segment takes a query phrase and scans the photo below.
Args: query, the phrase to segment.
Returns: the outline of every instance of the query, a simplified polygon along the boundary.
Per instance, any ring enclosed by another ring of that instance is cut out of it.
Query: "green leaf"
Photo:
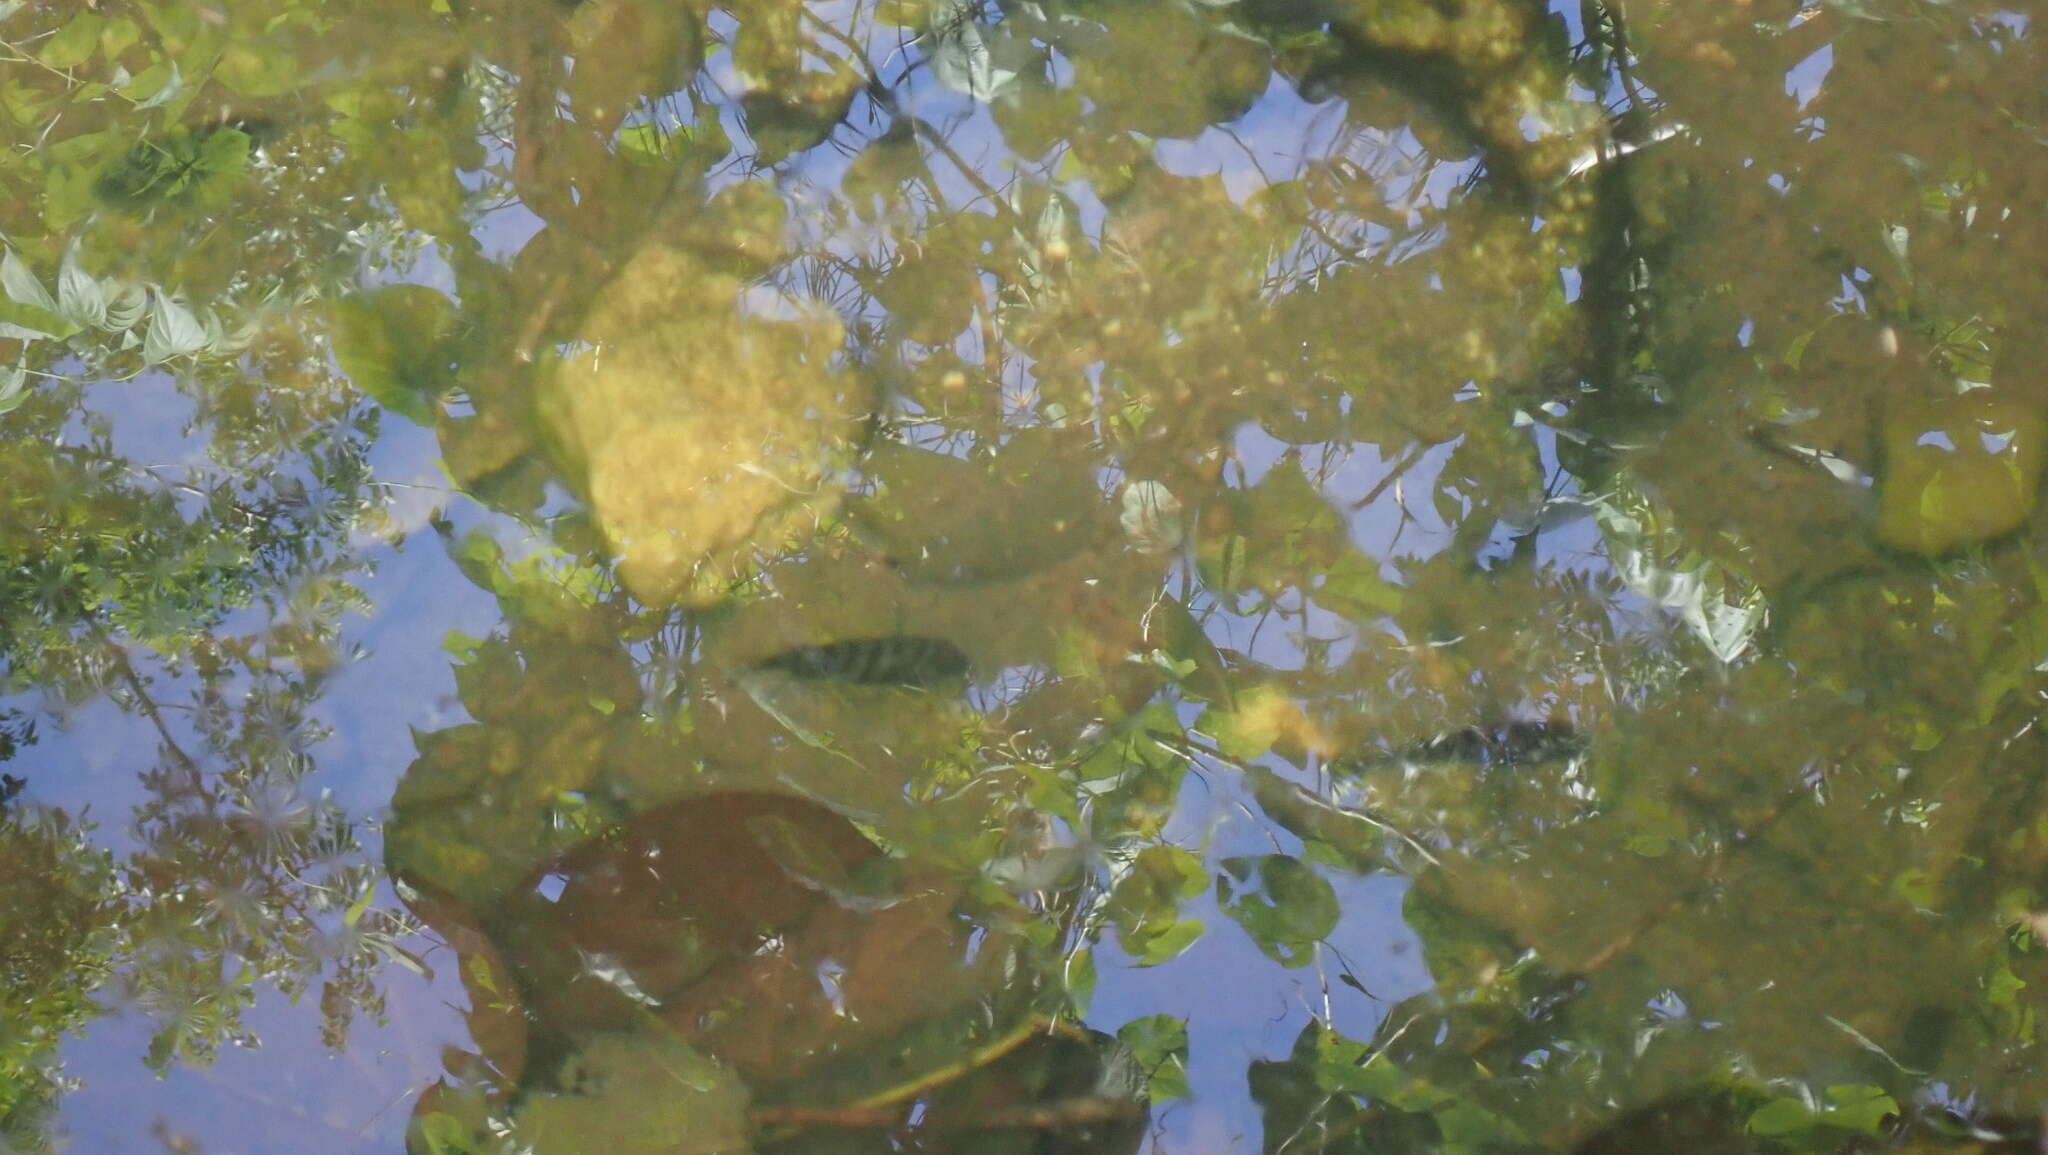
[[[97,204],[95,170],[85,165],[58,163],[50,166],[46,171],[42,196],[42,213],[44,225],[53,233],[61,233],[91,213]]]
[[[1241,761],[1248,761],[1261,757],[1269,751],[1278,733],[1273,727],[1256,724],[1261,715],[1247,716],[1242,712],[1211,706],[1196,719],[1194,729],[1213,738],[1224,756]]]
[[[667,133],[656,122],[644,121],[624,126],[619,132],[618,145],[619,152],[623,155],[642,160],[659,160],[667,155]]]
[[[253,99],[277,96],[294,90],[306,83],[308,74],[299,55],[256,37],[231,42],[222,53],[214,72],[215,79],[238,95]]]
[[[1070,954],[1066,959],[1061,969],[1061,977],[1076,1016],[1086,1014],[1098,981],[1093,949],[1085,947]]]
[[[1211,590],[1223,595],[1234,594],[1246,588],[1248,541],[1242,534],[1228,534],[1204,543],[1198,554],[1198,564],[1203,582]]]
[[[945,85],[978,100],[991,101],[1008,88],[1017,75],[1016,69],[999,67],[982,32],[976,5],[965,0],[940,0],[933,11],[927,32],[933,45],[928,51],[936,78]]]
[[[139,283],[109,281],[101,286],[104,291],[108,285],[112,286],[111,292],[107,294],[102,327],[111,332],[120,332],[131,328],[140,321],[147,311],[149,296],[146,288]]]
[[[464,970],[470,982],[479,989],[492,996],[502,996],[502,991],[497,981],[490,961],[485,955],[477,954],[466,957],[464,964]]]
[[[78,263],[78,247],[75,243],[67,249],[60,265],[58,278],[57,311],[63,319],[82,328],[103,326],[107,316],[108,300],[100,284],[81,269]]]
[[[153,65],[134,77],[122,90],[122,94],[135,101],[137,111],[159,107],[176,98],[184,89],[182,73],[176,61],[172,60]]]
[[[1392,1102],[1410,1081],[1407,1075],[1380,1051],[1344,1036],[1326,1027],[1318,1028],[1315,1045],[1313,1074],[1318,1087],[1328,1092],[1352,1094]]]
[[[253,142],[248,134],[238,129],[226,128],[205,134],[200,143],[198,155],[198,168],[206,176],[231,176],[246,172]]]
[[[375,892],[373,885],[365,885],[362,892],[344,912],[343,921],[344,926],[353,928],[368,910],[373,900]]]
[[[1795,370],[1800,368],[1806,349],[1816,335],[1816,331],[1810,330],[1794,337],[1787,347],[1782,357],[1783,364]]]
[[[480,530],[472,530],[457,540],[449,541],[448,557],[468,579],[483,589],[497,591],[504,582],[504,554],[502,546],[490,535]]]
[[[707,165],[730,151],[731,144],[716,118],[708,118],[697,123],[663,125],[656,121],[642,121],[625,125],[618,131],[617,148],[621,156],[642,163],[679,163],[693,161]]]
[[[0,257],[0,287],[13,302],[53,314],[58,312],[57,302],[10,247]]]
[[[2022,1042],[2032,1041],[2037,1020],[2035,1009],[2020,997],[2020,993],[2028,984],[2016,975],[2007,962],[2000,961],[1990,975],[1986,985],[1984,1001],[1993,1011],[1992,1017],[2000,1032],[2007,1037]]]
[[[1257,484],[1242,494],[1236,504],[1236,523],[1251,535],[1247,556],[1247,584],[1270,593],[1286,585],[1303,584],[1309,575],[1326,569],[1352,550],[1347,525],[1302,470],[1298,454],[1291,452],[1281,458]]]
[[[483,1149],[469,1127],[453,1115],[442,1112],[432,1112],[419,1119],[416,1125],[416,1133],[427,1155],[481,1155]]]
[[[156,204],[190,198],[207,205],[221,202],[236,187],[237,179],[247,172],[252,139],[236,128],[222,127],[199,130],[176,129],[160,138],[137,142],[105,166],[94,186],[101,198],[113,205],[142,211]]]
[[[1894,893],[1905,900],[1917,910],[1930,911],[1938,909],[1938,880],[1926,870],[1916,867],[1903,870],[1893,878],[1891,888]]]
[[[107,22],[99,38],[100,50],[111,60],[115,60],[139,39],[140,30],[135,22],[124,17],[117,17]]]
[[[1832,1126],[1872,1135],[1878,1134],[1886,1119],[1899,1113],[1899,1105],[1882,1087],[1868,1085],[1839,1085],[1828,1087],[1824,1093],[1823,1119]]]
[[[1186,1097],[1189,1093],[1187,1065],[1189,1042],[1185,1020],[1171,1015],[1160,1014],[1130,1021],[1117,1031],[1117,1037],[1129,1049],[1146,1075],[1149,1096],[1153,1101]]]
[[[1136,964],[1141,967],[1155,966],[1176,958],[1198,941],[1206,931],[1206,925],[1198,919],[1185,919],[1173,922],[1162,930],[1141,938],[1142,950],[1136,955]]]
[[[1180,903],[1203,892],[1208,881],[1199,857],[1186,850],[1172,845],[1153,845],[1139,852],[1126,873],[1111,890],[1107,911],[1116,924],[1126,950],[1138,959],[1140,965],[1151,966],[1177,956],[1201,936],[1204,928],[1200,921],[1179,919]]]
[[[1172,671],[1184,694],[1235,709],[1235,699],[1230,680],[1228,665],[1199,622],[1180,600],[1163,596],[1143,618],[1144,642],[1175,661]]]
[[[27,374],[25,362],[26,350],[23,354],[24,360],[13,367],[0,370],[0,415],[10,412],[21,405],[29,395],[26,389]]]
[[[1346,553],[1325,571],[1322,582],[1312,591],[1315,602],[1354,621],[1365,621],[1400,612],[1406,592],[1380,575],[1377,563],[1355,551]]]
[[[1783,1097],[1772,1100],[1751,1114],[1746,1124],[1751,1133],[1772,1138],[1788,1138],[1827,1128],[1874,1135],[1878,1133],[1886,1119],[1899,1113],[1898,1104],[1880,1087],[1865,1085],[1837,1085],[1826,1088],[1817,1110],[1797,1098]]]
[[[0,290],[4,290],[7,300],[0,303],[0,336],[29,341],[40,339],[64,339],[80,329],[60,312],[58,303],[10,247],[0,254]]]
[[[601,1033],[565,1061],[561,1092],[540,1092],[524,1097],[517,1108],[515,1127],[520,1146],[543,1152],[662,1152],[666,1155],[712,1155],[749,1149],[748,1088],[737,1075],[678,1039],[653,1031]]]
[[[1329,882],[1295,857],[1283,855],[1226,858],[1217,879],[1218,900],[1225,913],[1241,925],[1265,954],[1289,967],[1305,965],[1313,956],[1313,947],[1333,931],[1341,911],[1337,897]],[[1244,889],[1247,883],[1255,883],[1255,889]]]
[[[1301,708],[1284,687],[1269,683],[1252,687],[1236,697],[1236,708],[1227,710],[1213,704],[1197,719],[1196,729],[1213,737],[1224,756],[1240,761],[1251,761],[1278,747],[1283,753],[1309,751],[1328,754],[1331,739]]]
[[[150,324],[143,341],[143,356],[146,364],[154,365],[174,357],[198,353],[207,348],[210,342],[206,328],[185,305],[159,291],[155,295],[150,314]]]
[[[0,337],[29,341],[44,339],[61,339],[69,336],[77,330],[56,314],[33,306],[0,301]]]
[[[454,305],[441,292],[422,286],[405,284],[388,286],[334,305],[333,345],[336,361],[354,383],[382,406],[419,424],[432,424],[435,412],[434,401],[453,386]]]
[[[104,18],[90,11],[75,16],[45,42],[37,57],[40,62],[52,68],[65,69],[75,67],[90,59],[98,48],[100,34],[105,22]]]

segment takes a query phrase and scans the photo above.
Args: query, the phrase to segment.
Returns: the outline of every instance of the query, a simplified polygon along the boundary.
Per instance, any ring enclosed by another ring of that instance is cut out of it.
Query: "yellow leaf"
[[[1230,757],[1247,760],[1256,758],[1277,746],[1322,757],[1335,752],[1335,745],[1321,726],[1311,719],[1282,687],[1269,683],[1255,687],[1240,696],[1236,711],[1211,710],[1204,717],[1204,727],[1217,741],[1220,749]]]

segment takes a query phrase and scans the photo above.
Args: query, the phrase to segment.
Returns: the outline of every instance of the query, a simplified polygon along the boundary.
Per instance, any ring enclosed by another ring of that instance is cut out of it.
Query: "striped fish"
[[[778,672],[795,678],[870,686],[889,686],[928,689],[956,688],[969,676],[969,658],[959,647],[943,639],[913,635],[878,636],[796,647],[754,664],[753,670]]]

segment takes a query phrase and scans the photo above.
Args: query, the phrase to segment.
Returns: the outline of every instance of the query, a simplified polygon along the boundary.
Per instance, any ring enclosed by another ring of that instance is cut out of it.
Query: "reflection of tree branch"
[[[1022,228],[1022,224],[1002,192],[989,184],[942,136],[914,117],[908,119],[917,138],[946,159],[991,205],[1000,219],[1013,227]]]
[[[1286,796],[1303,807],[1334,818],[1361,822],[1396,838],[1433,866],[1441,866],[1441,862],[1416,838],[1393,824],[1361,808],[1342,806],[1283,779],[1269,770],[1231,757],[1216,747],[1190,737],[1178,741],[1155,735],[1154,740],[1164,747],[1193,761],[1197,756],[1236,770],[1252,786],[1265,779],[1275,787],[1284,787]]]
[[[1378,483],[1361,499],[1351,504],[1350,509],[1356,511],[1371,505],[1390,487],[1399,481],[1407,471],[1415,466],[1435,446],[1424,443],[1418,443],[1410,449]]]
[[[918,138],[946,158],[994,207],[999,217],[1014,224],[1014,214],[999,190],[994,189],[951,147],[942,134],[935,133],[919,119],[905,112],[896,99],[895,92],[882,82],[882,74],[861,46],[842,30],[804,8],[799,13],[840,43],[866,73],[868,81],[864,89],[874,102],[891,115],[905,121]]]
[[[1588,51],[1605,50],[1616,77],[1622,86],[1630,104],[1629,113],[1646,115],[1650,110],[1650,100],[1645,97],[1631,67],[1632,55],[1622,13],[1617,5],[1604,2],[1589,6],[1596,14],[1583,22],[1583,35]]]
[[[124,648],[112,639],[101,622],[88,613],[85,620],[96,640],[110,656],[116,672],[135,699],[138,707],[155,728],[166,748],[186,771],[196,776],[200,771],[198,764],[185,752],[171,733],[168,726]]]

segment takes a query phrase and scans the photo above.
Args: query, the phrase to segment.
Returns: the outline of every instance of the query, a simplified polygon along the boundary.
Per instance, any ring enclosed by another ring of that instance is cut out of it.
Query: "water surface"
[[[2048,976],[2048,793],[2042,790],[2048,570],[2042,511],[2048,89],[2029,10],[1958,0],[1539,5],[1531,0],[732,0],[0,0],[0,1151],[509,1153],[1862,1151],[2038,1149],[2044,1086],[2037,997]]]

